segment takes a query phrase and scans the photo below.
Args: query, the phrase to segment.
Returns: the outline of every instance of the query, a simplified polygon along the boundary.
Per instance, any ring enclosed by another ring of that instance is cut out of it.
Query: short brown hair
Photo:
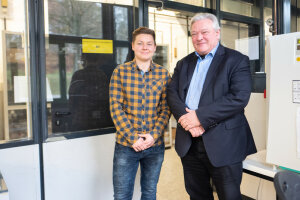
[[[137,29],[133,31],[132,36],[132,41],[135,42],[137,35],[144,34],[148,34],[152,36],[154,40],[154,44],[156,44],[155,37],[155,32],[153,30],[146,27],[141,27],[137,28]]]

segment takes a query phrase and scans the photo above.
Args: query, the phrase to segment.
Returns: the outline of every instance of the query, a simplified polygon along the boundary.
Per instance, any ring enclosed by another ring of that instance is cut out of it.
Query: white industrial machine
[[[273,36],[268,38],[266,46],[266,63],[267,85],[267,98],[268,102],[267,109],[267,154],[266,161],[272,164],[293,170],[300,171],[300,32],[294,33]]]
[[[85,199],[90,200],[94,200],[98,199],[105,200],[113,200],[113,185],[112,180],[113,160],[113,156],[115,140],[115,133],[109,134],[101,135],[72,139],[68,139],[51,142],[43,143],[44,170],[45,200],[81,200]],[[39,149],[37,144],[5,149],[0,150],[0,171],[7,186],[8,192],[0,193],[0,200],[41,200],[41,192],[39,156]],[[133,198],[134,200],[139,199],[141,194],[139,181],[140,175],[140,171],[138,171]]]

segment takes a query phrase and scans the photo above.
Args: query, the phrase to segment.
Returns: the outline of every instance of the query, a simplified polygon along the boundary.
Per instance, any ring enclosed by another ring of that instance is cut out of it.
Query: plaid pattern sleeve
[[[129,146],[128,143],[132,144],[130,146],[134,144],[134,142],[138,139],[138,135],[135,132],[132,126],[130,121],[128,119],[127,115],[124,110],[124,93],[121,82],[122,82],[121,77],[120,68],[122,67],[118,66],[114,71],[111,77],[109,89],[110,101],[110,108],[111,116],[116,128],[117,132],[116,139],[119,143],[123,143],[127,145],[124,146]],[[128,139],[125,142],[124,139]]]
[[[117,131],[116,134],[116,142],[125,146],[131,147],[139,138],[138,134],[151,134],[155,140],[154,147],[163,144],[163,134],[169,120],[170,112],[166,98],[166,89],[170,79],[168,71],[161,66],[154,63],[151,63],[149,71],[142,73],[133,59],[133,61],[120,65],[114,70],[110,83],[110,107],[111,115]]]

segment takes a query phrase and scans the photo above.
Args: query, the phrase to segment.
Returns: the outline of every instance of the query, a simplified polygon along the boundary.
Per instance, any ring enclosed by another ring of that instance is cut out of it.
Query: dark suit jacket
[[[256,149],[250,128],[244,113],[244,109],[249,100],[251,92],[251,75],[248,57],[234,50],[219,45],[208,71],[204,84],[198,108],[196,112],[198,119],[206,131],[202,136],[206,152],[212,164],[216,167],[228,165],[244,160],[246,156],[256,152]],[[169,105],[173,114],[177,121],[183,115],[187,113],[185,110],[186,107],[185,102],[188,90],[198,57],[193,52],[177,63],[172,80],[168,87],[168,91],[167,96]],[[180,157],[184,157],[192,145],[192,138],[190,133],[186,131],[178,123],[176,132],[175,149]]]

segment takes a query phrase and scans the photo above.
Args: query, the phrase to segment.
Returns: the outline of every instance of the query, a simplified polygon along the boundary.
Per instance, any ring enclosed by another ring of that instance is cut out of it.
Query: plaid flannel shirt
[[[131,147],[139,138],[138,134],[144,134],[148,133],[152,135],[155,141],[154,147],[163,144],[163,134],[168,122],[170,116],[170,112],[166,98],[166,89],[170,79],[168,71],[158,64],[151,63],[149,70],[142,75],[140,70],[136,64],[135,60],[134,60],[118,66],[114,71],[111,78],[109,90],[110,98],[110,112],[117,131],[116,134],[116,142],[122,145]]]

